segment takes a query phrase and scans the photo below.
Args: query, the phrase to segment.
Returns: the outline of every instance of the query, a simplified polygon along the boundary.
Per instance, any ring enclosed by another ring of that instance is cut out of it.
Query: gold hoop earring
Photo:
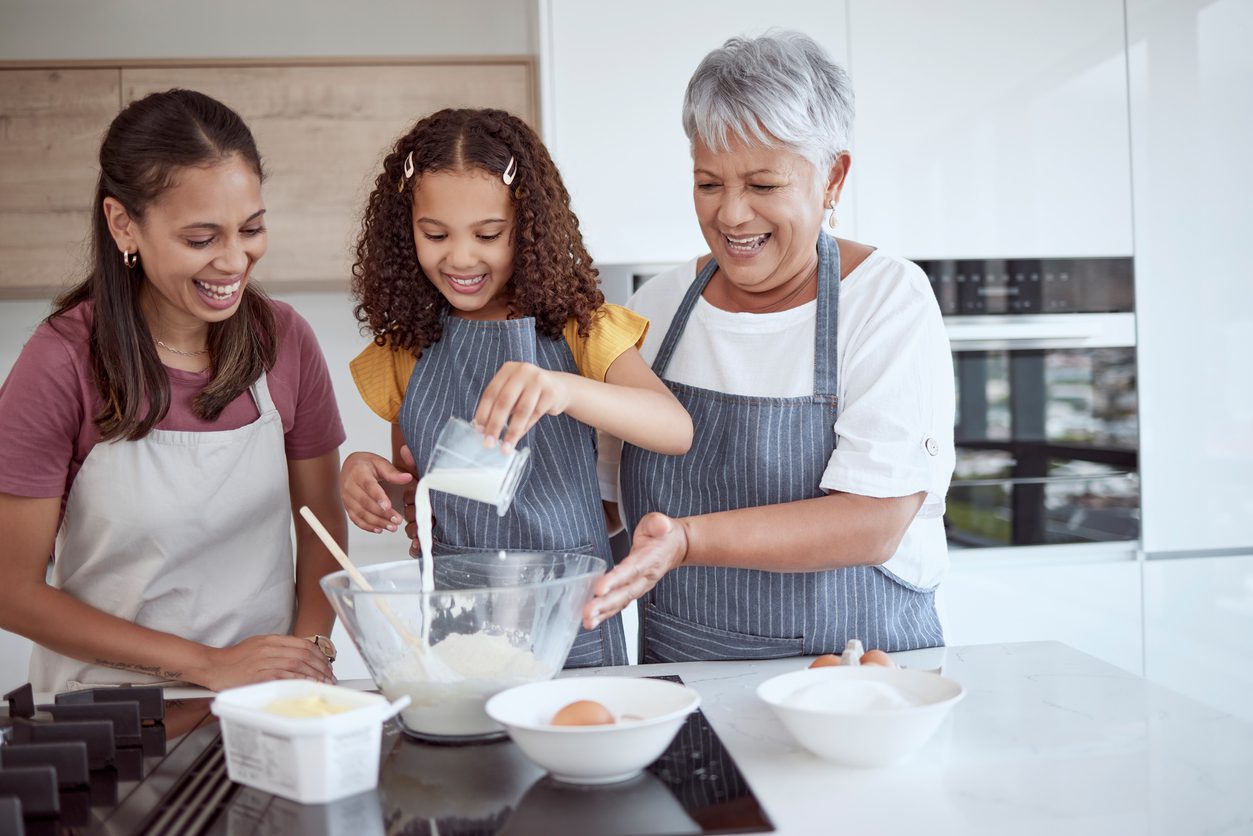
[[[128,269],[132,269],[138,264],[138,255],[137,251],[133,252],[127,251],[123,251],[122,258],[124,264]]]

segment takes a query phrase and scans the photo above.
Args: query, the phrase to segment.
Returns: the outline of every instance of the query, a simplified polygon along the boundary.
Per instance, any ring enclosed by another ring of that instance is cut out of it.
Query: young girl
[[[400,457],[404,445],[425,465],[441,427],[450,415],[474,420],[488,440],[499,438],[506,450],[524,441],[532,449],[529,468],[507,515],[499,518],[491,506],[433,492],[435,555],[503,549],[584,552],[611,559],[596,470],[598,428],[658,453],[685,454],[694,434],[689,416],[638,354],[648,323],[628,310],[605,304],[561,179],[542,142],[524,122],[500,110],[443,110],[421,120],[390,150],[367,206],[353,266],[357,318],[371,329],[375,341],[350,366],[366,404],[392,425],[393,461],[365,452],[350,454],[341,473],[341,492],[351,521],[368,531],[395,530],[401,522],[382,484],[405,485],[412,477]],[[621,620],[615,619],[578,635],[567,661],[568,667],[627,663]]]

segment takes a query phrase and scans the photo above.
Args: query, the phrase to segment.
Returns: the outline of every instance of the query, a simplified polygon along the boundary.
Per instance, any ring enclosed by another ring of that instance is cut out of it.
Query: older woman
[[[621,508],[633,534],[631,554],[599,582],[584,617],[590,626],[640,597],[641,662],[765,658],[832,652],[851,639],[890,651],[944,643],[933,595],[948,562],[941,514],[953,464],[954,393],[950,353],[938,307],[924,274],[907,260],[823,232],[824,217],[831,228],[849,171],[853,94],[847,75],[813,40],[796,32],[730,40],[704,58],[687,87],[682,119],[693,150],[695,213],[711,253],[648,281],[628,304],[653,323],[642,353],[693,416],[696,436],[689,454],[666,457],[626,445],[620,460]],[[614,470],[614,445],[606,444],[604,465]],[[616,480],[609,474],[602,489],[610,496]]]

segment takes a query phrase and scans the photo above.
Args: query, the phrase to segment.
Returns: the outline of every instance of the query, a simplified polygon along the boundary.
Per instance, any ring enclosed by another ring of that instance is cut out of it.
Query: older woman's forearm
[[[922,504],[924,492],[908,496],[882,499],[842,493],[787,503],[755,507],[678,519],[686,531],[688,547],[683,564],[759,569],[786,572],[818,571],[849,566],[883,564],[895,553],[904,534]]]

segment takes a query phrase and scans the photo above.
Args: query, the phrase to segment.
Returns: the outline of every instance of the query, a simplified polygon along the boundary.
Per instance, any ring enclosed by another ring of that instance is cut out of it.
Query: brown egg
[[[817,657],[809,666],[809,668],[818,668],[830,666],[837,666],[841,664],[841,657],[833,654],[826,654]]]
[[[873,649],[865,652],[860,659],[860,664],[865,665],[877,665],[891,668],[896,666],[885,651]]]
[[[558,726],[584,726],[613,724],[615,720],[613,714],[601,703],[589,700],[579,700],[563,707],[553,716],[551,724]]]

